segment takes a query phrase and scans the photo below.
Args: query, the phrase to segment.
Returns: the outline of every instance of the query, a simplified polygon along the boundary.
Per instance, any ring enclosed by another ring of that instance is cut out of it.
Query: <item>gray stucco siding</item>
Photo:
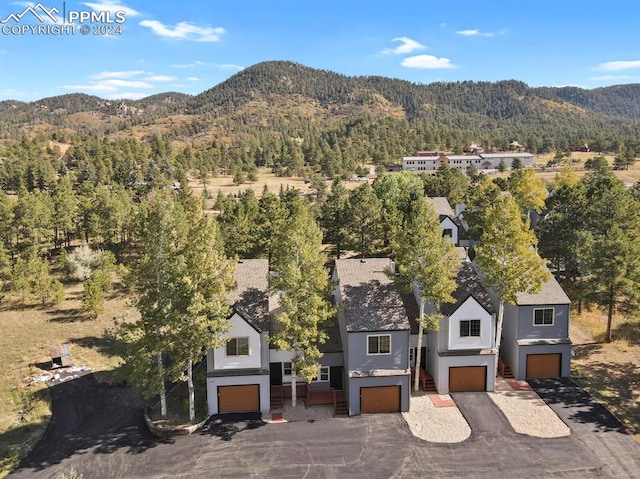
[[[518,306],[518,325],[517,339],[563,339],[568,338],[569,308],[569,304],[561,304],[559,305],[522,305]],[[534,309],[553,309],[554,313],[553,325],[534,325]]]
[[[349,370],[399,369],[408,369],[408,363],[409,329],[405,331],[386,331],[354,332],[348,333],[347,347],[348,355],[347,366]],[[368,336],[390,335],[391,341],[391,345],[390,354],[367,354],[368,348]]]

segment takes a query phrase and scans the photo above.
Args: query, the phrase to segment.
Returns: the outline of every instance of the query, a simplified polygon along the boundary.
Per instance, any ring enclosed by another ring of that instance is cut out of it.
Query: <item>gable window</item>
[[[330,378],[330,368],[327,366],[321,366],[319,369],[318,373],[315,378],[312,379],[312,382],[329,382]]]
[[[383,335],[375,335],[367,336],[367,355],[382,355],[391,353],[391,349],[390,345],[391,341],[391,337],[388,333]]]
[[[442,236],[445,237],[452,237],[453,231],[451,228],[446,228],[442,230],[444,231],[443,232]]]
[[[238,337],[237,338],[233,338],[227,342],[226,347],[226,356],[249,356],[249,337]]]
[[[459,324],[460,324],[460,337],[481,337],[481,322],[478,318],[473,320],[461,320]]]
[[[534,309],[534,325],[538,326],[541,325],[553,325],[554,321],[554,308],[546,308],[542,309]]]
[[[283,369],[283,375],[286,376],[291,376],[292,372],[292,363],[290,362],[284,362],[282,363]]]

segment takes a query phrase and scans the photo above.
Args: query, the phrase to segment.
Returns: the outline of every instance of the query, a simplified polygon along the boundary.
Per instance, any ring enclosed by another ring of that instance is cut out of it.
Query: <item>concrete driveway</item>
[[[10,478],[51,478],[74,467],[87,478],[273,477],[284,478],[309,477],[371,478],[404,477],[458,477],[493,478],[497,476],[582,478],[620,477],[638,477],[637,459],[640,455],[640,445],[623,441],[608,442],[607,433],[624,434],[618,431],[603,431],[596,433],[589,426],[572,428],[572,436],[553,439],[534,438],[515,433],[485,393],[457,395],[456,400],[473,429],[471,438],[457,444],[434,444],[414,438],[400,413],[277,424],[265,424],[256,416],[228,416],[212,421],[208,429],[192,436],[161,440],[152,437],[143,425],[141,404],[132,398],[129,389],[100,387],[90,375],[52,387],[53,419],[42,440]]]

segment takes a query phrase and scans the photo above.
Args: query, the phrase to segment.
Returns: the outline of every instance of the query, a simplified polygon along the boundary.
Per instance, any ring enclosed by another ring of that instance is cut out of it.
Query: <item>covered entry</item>
[[[250,385],[218,386],[218,409],[219,413],[249,412],[260,411],[260,388],[258,384]]]
[[[540,378],[559,377],[561,374],[561,353],[554,353],[552,354],[535,354],[527,355],[526,362],[526,379]]]
[[[365,387],[360,388],[360,408],[362,414],[373,413],[379,413],[400,412],[401,388],[398,384],[393,386]]]
[[[465,367],[449,367],[449,392],[467,392],[486,391],[487,366],[467,366]]]

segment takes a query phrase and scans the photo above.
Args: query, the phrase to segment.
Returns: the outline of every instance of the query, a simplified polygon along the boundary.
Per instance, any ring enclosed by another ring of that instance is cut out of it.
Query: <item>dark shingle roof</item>
[[[451,294],[455,301],[454,303],[445,303],[440,306],[440,313],[448,317],[451,316],[469,297],[473,297],[481,305],[491,314],[495,313],[490,297],[484,287],[477,273],[470,263],[466,258],[466,254],[464,248],[457,248],[461,256],[461,265],[456,278],[457,289]],[[415,313],[409,315],[412,334],[418,334],[418,324],[417,319],[419,315],[419,306],[411,293],[411,297],[406,297],[405,304],[410,304],[412,309],[406,309],[409,311],[415,311]],[[434,311],[427,306],[424,314],[429,314]],[[411,305],[411,299],[413,299],[413,305]]]
[[[476,271],[468,261],[463,261],[456,277],[457,289],[452,293],[455,303],[446,303],[441,306],[441,313],[447,316],[451,316],[471,295],[492,315],[495,311],[492,305],[491,300]]]
[[[228,298],[234,310],[238,312],[246,321],[259,331],[268,330],[270,325],[269,316],[268,287],[268,259],[248,259],[240,260],[236,265],[236,271],[235,276],[238,288],[228,293]]]
[[[534,305],[557,304],[570,304],[570,300],[555,278],[551,275],[551,279],[542,286],[542,290],[538,294],[518,293],[516,297],[516,303],[519,305]]]
[[[429,197],[429,200],[434,207],[435,210],[438,215],[448,216],[452,218],[456,215],[455,214],[446,197]]]
[[[386,275],[385,270],[391,267],[392,261],[386,258],[370,258],[366,259],[356,259],[336,260],[336,271],[343,302],[343,311],[346,323],[347,331],[354,332],[362,331],[405,330],[410,328],[409,323],[402,299],[399,293],[395,288],[392,280]]]

